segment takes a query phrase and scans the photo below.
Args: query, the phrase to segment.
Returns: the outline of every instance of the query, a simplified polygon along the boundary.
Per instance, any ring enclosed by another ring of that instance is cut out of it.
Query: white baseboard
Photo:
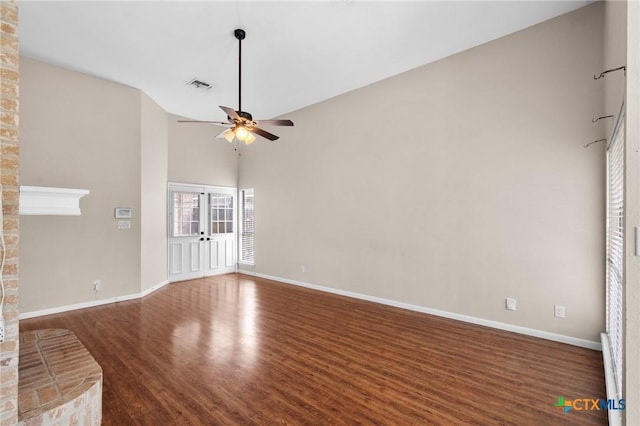
[[[466,315],[406,303],[348,291],[317,285],[295,280],[239,269],[237,273],[254,276],[335,294],[410,310],[484,326],[573,345],[590,349],[603,351],[601,343],[539,330]],[[166,280],[140,293],[121,296],[40,310],[30,312],[20,313],[19,319],[25,319],[114,303],[129,300],[142,298],[167,285],[170,281]]]
[[[238,272],[263,278],[326,292],[344,296],[373,302],[419,312],[489,327],[535,337],[600,351],[602,350],[602,343],[558,334],[496,321],[455,313],[440,310],[377,297],[313,284],[295,280],[272,276],[265,274],[241,271]]]
[[[243,269],[241,265],[236,272],[239,273],[246,275],[253,276],[257,276],[256,272],[251,270]]]
[[[59,313],[81,309],[99,306],[107,304],[142,298],[168,284],[170,283],[166,280],[160,283],[159,283],[140,293],[132,294],[85,302],[40,310],[22,313],[19,314],[19,320]]]
[[[140,297],[144,297],[161,288],[168,284],[169,284],[169,280],[165,280],[155,285],[140,293]]]

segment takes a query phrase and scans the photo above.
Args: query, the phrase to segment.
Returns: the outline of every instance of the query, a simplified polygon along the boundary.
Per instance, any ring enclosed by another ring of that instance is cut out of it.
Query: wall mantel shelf
[[[64,188],[25,186],[20,186],[20,194],[19,215],[81,215],[81,210],[79,206],[79,200],[90,192],[89,190]]]

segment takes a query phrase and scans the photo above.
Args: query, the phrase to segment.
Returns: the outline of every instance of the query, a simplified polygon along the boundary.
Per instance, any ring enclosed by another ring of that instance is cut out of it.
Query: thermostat
[[[131,208],[121,207],[117,207],[119,208],[115,208],[115,218],[131,218],[132,216],[132,210]]]

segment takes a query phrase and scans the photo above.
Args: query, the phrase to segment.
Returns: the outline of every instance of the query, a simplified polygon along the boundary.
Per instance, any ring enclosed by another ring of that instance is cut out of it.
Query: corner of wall
[[[141,185],[140,189],[141,213],[141,246],[140,292],[144,293],[167,281],[167,212],[168,150],[168,126],[169,114],[141,90]]]

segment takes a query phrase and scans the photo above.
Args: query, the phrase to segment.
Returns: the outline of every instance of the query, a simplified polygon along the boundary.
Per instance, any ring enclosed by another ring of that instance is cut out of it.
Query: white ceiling
[[[233,35],[234,28],[245,28],[248,37],[243,41],[243,109],[262,119],[272,118],[400,73],[500,37],[586,5],[591,1],[415,1],[409,2],[348,0],[344,1],[301,2],[127,1],[19,2],[19,33],[21,54],[33,58],[118,82],[141,89],[169,112],[197,119],[226,120],[225,115],[216,105],[225,105],[237,108],[237,68],[238,42]],[[211,90],[201,90],[185,85],[193,77],[213,84]]]

